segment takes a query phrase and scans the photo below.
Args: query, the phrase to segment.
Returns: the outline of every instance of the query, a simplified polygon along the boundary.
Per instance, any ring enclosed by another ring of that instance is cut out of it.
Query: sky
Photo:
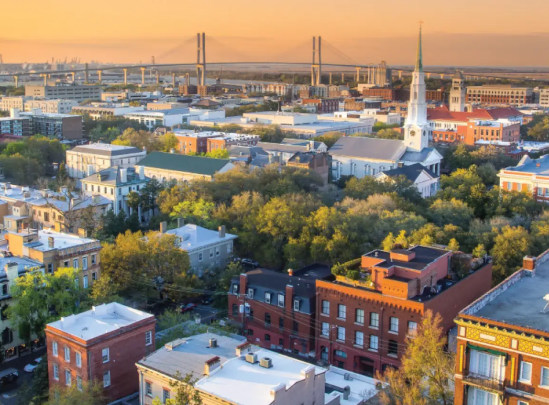
[[[78,58],[83,62],[92,61],[122,63],[150,62],[154,54],[157,63],[192,62],[196,60],[196,32],[206,32],[207,62],[248,61],[310,61],[312,36],[321,34],[323,41],[323,62],[328,63],[376,63],[385,59],[389,65],[413,64],[419,21],[423,21],[424,65],[473,66],[549,66],[549,0],[329,0],[199,0],[192,2],[185,0],[23,0],[3,2],[0,30],[0,52],[5,63],[44,62],[53,59]]]

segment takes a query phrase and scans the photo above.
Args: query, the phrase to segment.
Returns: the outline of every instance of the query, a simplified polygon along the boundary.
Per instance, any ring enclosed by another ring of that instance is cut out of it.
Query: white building
[[[429,147],[430,130],[427,118],[426,91],[422,61],[422,45],[420,28],[418,44],[416,64],[412,77],[408,114],[403,128],[404,134],[404,141],[363,137],[342,137],[330,148],[329,152],[332,156],[332,170],[333,178],[337,180],[343,176],[354,176],[360,178],[367,176],[374,176],[386,170],[395,169],[402,165],[411,165],[418,163],[432,171],[436,176],[440,176],[440,165],[442,157],[436,149]]]
[[[547,107],[549,107],[549,88],[543,88],[545,89],[540,89],[539,94],[539,102],[540,106]]]
[[[191,120],[202,120],[221,119],[225,118],[225,112],[223,109],[219,110],[208,110],[192,108],[183,108],[179,109],[172,109],[149,111],[141,111],[125,114],[124,117],[131,120],[136,121],[146,126],[150,131],[160,126],[172,127],[178,125],[185,124],[189,124]]]
[[[73,108],[72,112],[77,114],[89,116],[92,120],[96,120],[101,119],[112,117],[122,116],[126,114],[142,111],[144,111],[144,106],[129,106],[129,104],[125,104],[121,103],[117,104],[101,103],[92,103],[91,105],[85,106],[78,106]]]
[[[146,152],[135,147],[98,143],[78,146],[66,152],[66,166],[69,176],[78,179],[84,178],[104,169],[115,166],[122,168],[128,168],[133,166],[146,156]]]
[[[68,114],[72,112],[73,107],[78,106],[78,102],[74,100],[52,99],[50,100],[26,100],[24,104],[24,111],[31,112],[37,109],[41,110],[43,113],[60,114]]]
[[[145,176],[143,170],[139,173],[133,168],[122,168],[115,166],[100,171],[82,179],[81,184],[83,193],[90,196],[100,195],[111,201],[111,208],[117,216],[121,211],[129,216],[132,212],[131,208],[128,206],[127,199],[128,194],[132,191],[138,193],[144,188],[149,180]],[[138,215],[141,221],[142,212],[138,207]]]
[[[464,80],[463,76],[461,72],[456,72],[453,78],[450,92],[449,97],[449,110],[452,112],[461,112],[465,111],[466,91]]]
[[[233,255],[233,244],[237,236],[232,234],[226,233],[225,226],[221,226],[218,231],[215,231],[192,224],[188,224],[166,231],[167,234],[175,235],[178,244],[180,248],[188,253],[190,261],[191,268],[201,275],[204,269],[224,268]]]
[[[381,122],[387,125],[396,125],[400,126],[402,118],[400,114],[392,112],[384,111],[374,108],[368,108],[370,109],[365,109],[361,112],[357,112],[356,114],[360,114],[361,118],[369,116],[373,116],[375,120],[374,124],[377,122]],[[353,114],[352,112],[348,112],[349,114]]]
[[[383,171],[377,175],[375,178],[381,181],[389,181],[397,178],[403,176],[408,180],[416,187],[423,198],[426,198],[435,195],[439,188],[439,176],[419,163],[414,163],[416,164],[405,166],[403,165],[393,169]]]

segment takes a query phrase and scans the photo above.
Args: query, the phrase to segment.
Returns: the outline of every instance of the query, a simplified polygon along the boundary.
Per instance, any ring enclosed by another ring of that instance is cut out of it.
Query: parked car
[[[0,371],[0,387],[4,387],[13,383],[17,380],[19,376],[19,372],[14,368],[9,368],[4,370]]]
[[[185,313],[191,311],[195,309],[197,305],[194,303],[187,303],[189,304],[181,305],[180,307],[180,311],[181,313]]]
[[[42,357],[38,357],[40,358],[37,358],[30,363],[26,365],[25,364],[24,371],[29,373],[33,372],[42,360]]]
[[[201,302],[203,305],[207,305],[211,304],[213,300],[211,296],[204,296],[201,301]]]
[[[242,258],[240,262],[244,267],[254,269],[260,266],[258,262],[248,258]]]

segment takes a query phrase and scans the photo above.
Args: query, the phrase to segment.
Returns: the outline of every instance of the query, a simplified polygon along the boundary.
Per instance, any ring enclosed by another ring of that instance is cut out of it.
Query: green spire
[[[415,70],[418,71],[423,71],[422,56],[422,28],[420,23],[419,32],[418,44]]]

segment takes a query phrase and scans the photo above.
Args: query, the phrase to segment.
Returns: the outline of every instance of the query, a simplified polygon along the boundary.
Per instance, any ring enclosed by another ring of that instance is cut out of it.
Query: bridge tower
[[[321,83],[321,36],[318,36],[318,51],[316,48],[316,37],[313,37],[312,50],[312,55],[311,76],[311,86],[319,86]],[[317,61],[318,58],[318,63]]]
[[[197,80],[197,94],[202,95],[206,95],[207,91],[206,84],[206,57],[205,53],[206,49],[205,42],[205,32],[201,33],[203,34],[197,33],[197,62],[196,66]]]

